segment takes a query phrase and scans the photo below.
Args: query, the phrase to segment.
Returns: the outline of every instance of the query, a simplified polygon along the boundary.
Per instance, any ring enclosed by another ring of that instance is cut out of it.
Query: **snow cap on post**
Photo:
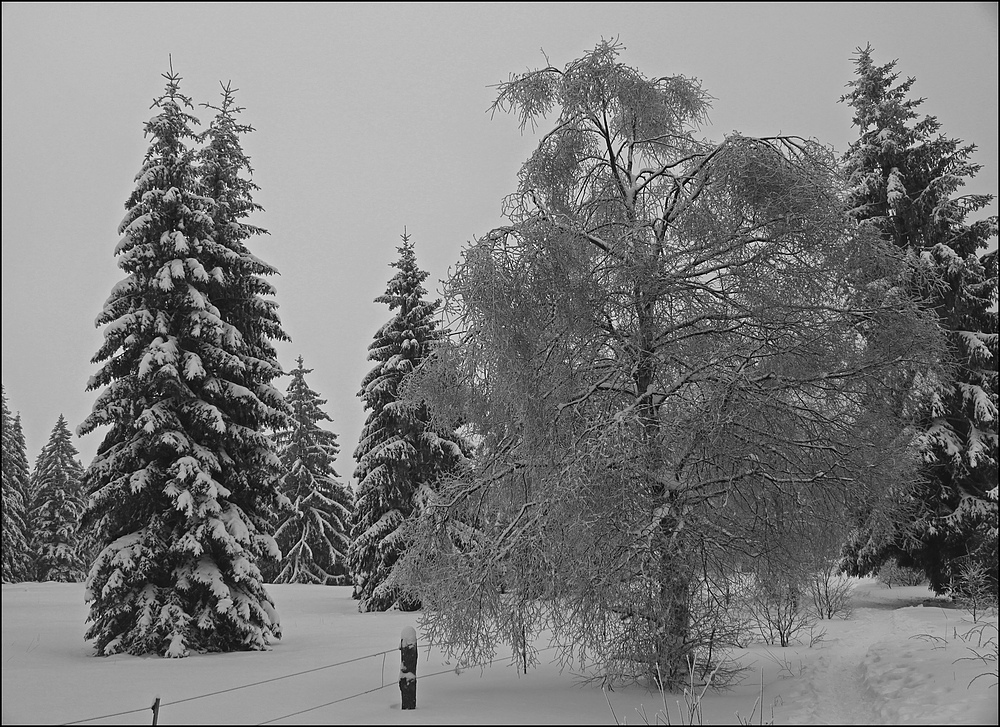
[[[417,642],[417,638],[415,630],[412,626],[407,626],[402,629],[401,636],[401,647],[411,645],[415,646]]]

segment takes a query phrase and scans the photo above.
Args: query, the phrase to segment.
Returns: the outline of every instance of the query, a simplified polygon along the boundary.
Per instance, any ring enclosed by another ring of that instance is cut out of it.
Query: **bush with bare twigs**
[[[830,561],[818,570],[810,575],[807,582],[812,602],[812,610],[820,620],[825,619],[831,620],[836,616],[846,619],[850,617],[853,610],[851,602],[851,596],[853,588],[853,582],[849,577],[837,572],[836,562]]]
[[[926,576],[922,570],[900,566],[894,560],[890,560],[881,566],[877,573],[877,580],[890,588],[894,586],[907,587],[921,585],[927,582]]]

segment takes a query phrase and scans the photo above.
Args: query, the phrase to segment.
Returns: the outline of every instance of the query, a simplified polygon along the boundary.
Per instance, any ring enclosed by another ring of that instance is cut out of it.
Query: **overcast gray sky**
[[[751,135],[790,133],[818,138],[842,152],[855,137],[849,108],[837,102],[853,75],[854,48],[872,43],[879,64],[898,58],[902,76],[916,76],[915,93],[926,98],[922,111],[939,117],[945,133],[979,145],[975,160],[985,167],[969,191],[997,193],[997,3],[567,3],[553,4],[3,3],[2,9],[2,377],[11,409],[21,413],[31,465],[61,412],[74,428],[89,412],[98,393],[84,390],[103,334],[93,323],[113,285],[123,276],[113,255],[124,207],[148,144],[142,133],[171,56],[185,93],[196,102],[218,102],[219,82],[231,80],[256,132],[245,139],[265,211],[252,220],[272,233],[251,243],[252,251],[281,271],[275,283],[282,321],[293,342],[278,347],[286,371],[301,353],[312,373],[307,382],[324,397],[342,448],[337,472],[348,480],[364,414],[356,393],[368,368],[367,346],[390,312],[372,300],[384,291],[404,226],[410,232],[433,294],[468,241],[503,223],[500,201],[516,187],[516,172],[539,139],[508,117],[490,118],[491,85],[549,60],[560,67],[615,36],[626,48],[621,59],[651,77],[676,74],[698,77],[715,100],[706,137],[718,139],[733,129]],[[76,441],[84,465],[89,464],[103,435],[96,432]]]

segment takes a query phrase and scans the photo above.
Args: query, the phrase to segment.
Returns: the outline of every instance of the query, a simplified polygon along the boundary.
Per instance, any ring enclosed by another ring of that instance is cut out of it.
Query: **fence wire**
[[[383,657],[383,672],[385,656],[399,650],[394,648],[300,671],[189,697],[160,703],[160,710],[166,707],[193,701],[296,677],[381,656]],[[318,705],[260,722],[259,725],[269,724],[310,712],[397,685],[394,681],[374,688],[346,696]],[[61,724],[72,725],[145,712],[153,710],[150,706],[66,722]],[[437,672],[417,676],[418,680],[450,673],[459,673],[458,666]],[[486,662],[466,666],[461,669],[483,668],[507,657],[497,657]],[[427,648],[453,645],[448,643],[431,643],[422,645]],[[538,654],[558,647],[554,645],[538,650]]]

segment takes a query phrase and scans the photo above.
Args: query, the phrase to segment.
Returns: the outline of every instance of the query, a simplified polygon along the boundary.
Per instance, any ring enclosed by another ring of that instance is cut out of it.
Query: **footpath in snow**
[[[997,724],[996,651],[997,615],[974,623],[969,613],[955,608],[945,599],[937,599],[924,587],[888,588],[872,580],[863,580],[854,588],[851,618],[820,622],[826,633],[822,641],[811,648],[795,646],[783,651],[795,677],[773,685],[782,705],[775,709],[776,724]],[[975,677],[992,671],[994,676]]]

